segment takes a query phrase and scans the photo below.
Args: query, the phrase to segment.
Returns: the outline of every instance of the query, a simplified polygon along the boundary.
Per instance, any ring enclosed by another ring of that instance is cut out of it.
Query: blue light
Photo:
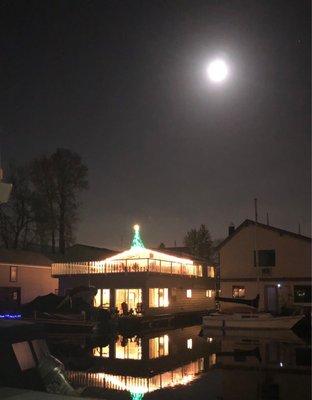
[[[7,313],[9,314],[0,314],[0,319],[21,319],[22,315],[20,314],[13,314]]]

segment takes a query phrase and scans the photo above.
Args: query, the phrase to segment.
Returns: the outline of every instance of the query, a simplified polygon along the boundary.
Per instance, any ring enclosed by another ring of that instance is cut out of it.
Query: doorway
[[[278,313],[278,294],[277,287],[274,285],[269,285],[265,286],[265,305],[266,311],[270,312],[274,314]]]

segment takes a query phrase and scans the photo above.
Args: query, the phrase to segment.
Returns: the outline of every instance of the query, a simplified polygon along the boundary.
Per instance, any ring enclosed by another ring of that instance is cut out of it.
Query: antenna
[[[254,200],[255,216],[255,221],[257,224],[258,220],[258,212],[257,201],[258,201],[256,197]]]
[[[298,233],[301,234],[301,225],[299,221],[298,226]]]
[[[257,198],[255,198],[254,201],[255,220],[254,229],[254,260],[257,273],[257,288],[258,294],[260,297],[260,275],[259,262],[259,258],[257,246],[257,229],[258,217]]]
[[[269,214],[267,211],[266,215],[267,225],[269,226],[270,225],[269,220]]]

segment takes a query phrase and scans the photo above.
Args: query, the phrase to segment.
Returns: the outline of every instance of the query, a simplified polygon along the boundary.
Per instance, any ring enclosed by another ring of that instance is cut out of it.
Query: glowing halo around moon
[[[223,82],[228,76],[229,71],[228,68],[227,64],[221,59],[216,59],[212,61],[208,65],[207,69],[207,73],[209,78],[212,82],[219,83]]]

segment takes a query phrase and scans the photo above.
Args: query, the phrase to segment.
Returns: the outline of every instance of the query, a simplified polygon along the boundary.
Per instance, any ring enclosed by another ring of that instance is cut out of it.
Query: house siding
[[[278,300],[279,308],[295,305],[300,305],[300,303],[294,303],[293,298],[294,285],[306,285],[310,284],[311,274],[311,241],[307,239],[303,239],[286,233],[281,233],[258,225],[256,234],[258,250],[275,250],[275,266],[269,267],[269,273],[264,274],[260,268],[260,299],[260,309],[266,309],[265,294],[266,286],[277,286],[279,283],[278,294]],[[258,273],[257,269],[254,265],[254,243],[255,225],[245,226],[224,244],[220,251],[221,283],[221,295],[224,297],[232,297],[232,286],[244,286],[246,290],[246,298],[254,298],[258,293],[257,277]]]
[[[68,289],[82,285],[91,285],[97,288],[111,288],[111,306],[114,306],[114,290],[120,288],[141,288],[142,292],[143,308],[146,315],[175,314],[174,313],[206,310],[214,307],[214,295],[211,299],[206,297],[206,290],[209,289],[215,290],[215,279],[209,278],[199,278],[157,274],[144,273],[115,274],[99,275],[85,276],[87,275],[64,276],[60,277],[60,294],[64,295]],[[169,288],[169,307],[154,307],[150,309],[148,296],[149,288]],[[192,298],[186,298],[186,289],[192,289]],[[172,300],[172,290],[176,289],[176,300]]]
[[[45,295],[51,293],[55,293],[55,290],[58,289],[58,279],[51,277],[51,267],[23,266],[15,264],[10,265],[0,265],[0,287],[9,287],[20,288],[21,292],[21,304],[26,303],[32,300],[36,297],[41,295]],[[10,282],[10,266],[18,266],[17,278],[17,282]]]

